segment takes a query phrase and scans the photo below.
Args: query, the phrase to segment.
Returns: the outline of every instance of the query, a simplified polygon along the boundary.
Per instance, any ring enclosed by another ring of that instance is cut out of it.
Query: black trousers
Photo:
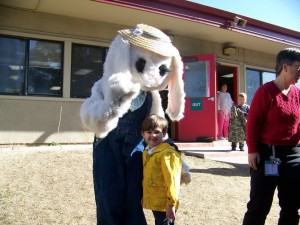
[[[300,146],[275,146],[275,157],[280,159],[282,161],[279,167],[279,176],[265,176],[265,160],[268,160],[272,153],[272,147],[264,144],[259,144],[259,152],[261,159],[257,170],[250,169],[251,181],[250,200],[247,205],[247,211],[244,216],[243,225],[265,225],[265,220],[271,208],[273,198],[275,189],[278,189],[279,204],[281,209],[278,225],[299,225],[299,216],[298,211],[300,207]]]

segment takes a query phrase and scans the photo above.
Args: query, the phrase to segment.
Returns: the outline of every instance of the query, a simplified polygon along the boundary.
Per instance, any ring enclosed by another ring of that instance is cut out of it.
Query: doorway
[[[237,103],[237,67],[220,64],[217,64],[217,69],[216,67],[217,74],[217,91],[220,91],[221,87],[222,84],[226,83],[227,85],[227,90],[230,94],[234,102]]]
[[[184,64],[184,73],[183,77],[186,96],[185,99],[185,107],[184,118],[178,122],[172,123],[174,125],[171,133],[174,140],[181,141],[194,142],[208,137],[217,140],[217,91],[220,90],[221,83],[227,83],[228,91],[236,104],[237,96],[237,66],[226,65],[222,64],[216,64],[216,59],[214,54],[208,54],[206,55],[198,55],[185,57],[183,58]]]

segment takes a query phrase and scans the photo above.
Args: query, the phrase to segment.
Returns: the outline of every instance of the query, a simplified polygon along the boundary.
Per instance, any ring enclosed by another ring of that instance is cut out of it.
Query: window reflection
[[[59,42],[41,41],[42,40],[25,39],[14,37],[4,37],[0,36],[0,94],[17,95],[32,95],[55,96],[62,96],[62,60],[63,44]]]
[[[26,44],[25,40],[16,39],[12,38],[4,37],[0,37],[0,94],[10,94],[19,95],[23,94],[24,90],[23,88],[24,84],[25,69],[25,48]]]
[[[71,97],[76,98],[84,98],[89,97],[91,93],[91,89],[94,83],[102,77],[103,73],[103,65],[107,49],[107,48],[85,45],[77,44],[73,44],[72,49],[72,57],[71,80]]]
[[[28,94],[33,95],[43,95],[62,96],[62,68],[61,64],[62,60],[62,47],[60,43],[54,43],[50,42],[30,40],[29,61],[28,86]]]
[[[271,72],[264,71],[252,69],[247,69],[246,72],[246,88],[247,100],[247,104],[251,104],[253,97],[257,89],[263,84],[273,80],[276,78],[276,74]]]
[[[297,87],[300,88],[300,80],[298,80],[298,82],[296,84]]]
[[[275,73],[269,72],[262,72],[262,84],[264,84],[270,81],[272,81],[276,79],[276,77]]]
[[[197,61],[195,62],[186,62],[185,65],[185,87],[186,97],[209,97],[209,77],[208,62],[206,61]]]

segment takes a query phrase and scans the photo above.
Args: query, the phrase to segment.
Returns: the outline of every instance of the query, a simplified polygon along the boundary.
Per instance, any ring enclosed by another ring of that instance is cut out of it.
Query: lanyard
[[[272,145],[272,156],[270,156],[270,159],[273,164],[280,164],[281,162],[282,161],[278,158],[276,158],[275,151],[275,147],[276,146]]]

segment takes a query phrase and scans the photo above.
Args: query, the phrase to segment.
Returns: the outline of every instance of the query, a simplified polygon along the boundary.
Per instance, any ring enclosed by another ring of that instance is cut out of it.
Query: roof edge
[[[284,40],[283,42],[298,46],[300,45],[300,32],[289,29],[272,24],[261,21],[238,14],[236,14],[211,7],[184,0],[154,0],[150,1],[144,0],[91,0],[98,2],[145,11],[164,15],[197,22],[225,29],[231,29],[230,24],[236,15],[248,21],[247,24],[243,29],[235,28],[234,30],[238,32],[241,30],[241,33],[252,33],[263,38],[268,37],[268,39],[280,40]]]

